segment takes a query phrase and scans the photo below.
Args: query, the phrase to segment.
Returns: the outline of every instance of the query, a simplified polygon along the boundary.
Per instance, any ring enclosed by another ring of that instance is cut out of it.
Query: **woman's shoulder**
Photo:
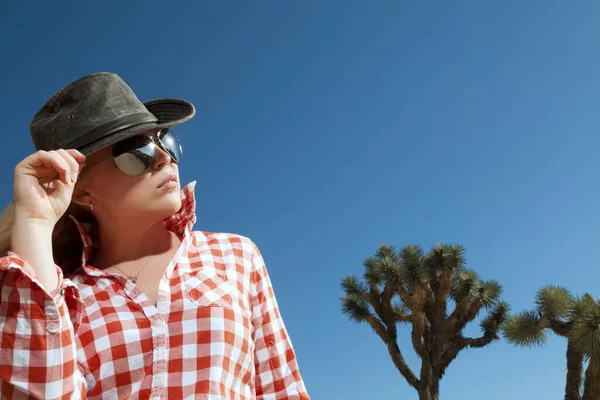
[[[256,246],[252,239],[246,236],[237,233],[217,232],[211,232],[198,230],[192,232],[193,244],[200,248],[209,248],[212,252],[219,251],[227,253],[232,252],[238,256],[242,256],[245,258],[253,258],[255,252]]]
[[[191,260],[199,260],[202,262],[190,264],[201,266],[206,269],[209,265],[227,275],[239,277],[243,276],[245,280],[255,279],[253,277],[257,270],[256,265],[258,250],[253,240],[241,234],[222,232],[192,231],[192,240],[188,249],[188,255]]]

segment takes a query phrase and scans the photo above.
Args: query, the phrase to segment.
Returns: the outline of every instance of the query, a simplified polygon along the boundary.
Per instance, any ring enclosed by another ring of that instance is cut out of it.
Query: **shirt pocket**
[[[231,294],[232,288],[230,284],[227,280],[227,276],[223,274],[219,274],[215,269],[209,268],[201,268],[196,271],[185,274],[185,291],[190,301],[200,306],[209,307],[231,307],[232,299]]]

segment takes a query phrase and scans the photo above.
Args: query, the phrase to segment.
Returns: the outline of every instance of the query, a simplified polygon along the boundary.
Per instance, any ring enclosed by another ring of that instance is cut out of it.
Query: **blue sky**
[[[396,371],[382,343],[366,325],[353,324],[340,312],[340,280],[347,274],[362,274],[362,261],[384,243],[399,246],[414,242],[428,248],[435,242],[459,242],[467,247],[468,264],[486,279],[496,279],[504,285],[504,297],[516,311],[532,307],[535,291],[546,283],[563,284],[577,294],[588,292],[598,296],[599,191],[600,67],[600,3],[591,1],[415,2],[386,1],[136,2],[10,2],[0,8],[0,78],[4,149],[0,180],[1,202],[12,200],[12,171],[16,163],[34,150],[28,132],[30,119],[47,98],[70,81],[92,72],[111,71],[122,75],[142,100],[164,97],[185,97],[197,106],[197,117],[178,128],[187,157],[182,164],[182,181],[197,180],[198,229],[239,233],[252,238],[261,248],[312,399],[417,399],[416,394]],[[521,350],[502,342],[480,350],[465,351],[452,365],[440,386],[445,400],[560,399],[564,389],[566,342],[552,337],[543,349]],[[414,369],[418,362],[405,335],[400,344]]]

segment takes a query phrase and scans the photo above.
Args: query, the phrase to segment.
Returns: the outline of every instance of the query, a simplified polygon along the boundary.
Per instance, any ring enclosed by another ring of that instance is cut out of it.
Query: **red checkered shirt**
[[[295,354],[281,317],[263,259],[256,245],[248,238],[233,234],[192,231],[195,219],[194,182],[182,189],[183,209],[164,222],[168,229],[184,236],[181,245],[160,282],[157,302],[154,306],[132,282],[117,274],[107,274],[87,264],[92,245],[88,232],[89,227],[76,221],[85,245],[81,269],[65,280],[58,266],[59,290],[54,297],[44,290],[31,267],[13,252],[0,259],[1,296],[0,301],[0,397],[11,399],[160,399],[309,399],[299,372]]]

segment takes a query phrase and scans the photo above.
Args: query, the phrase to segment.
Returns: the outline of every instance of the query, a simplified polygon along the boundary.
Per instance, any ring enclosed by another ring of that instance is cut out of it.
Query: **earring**
[[[94,211],[93,203],[90,201],[90,207],[91,211]]]

